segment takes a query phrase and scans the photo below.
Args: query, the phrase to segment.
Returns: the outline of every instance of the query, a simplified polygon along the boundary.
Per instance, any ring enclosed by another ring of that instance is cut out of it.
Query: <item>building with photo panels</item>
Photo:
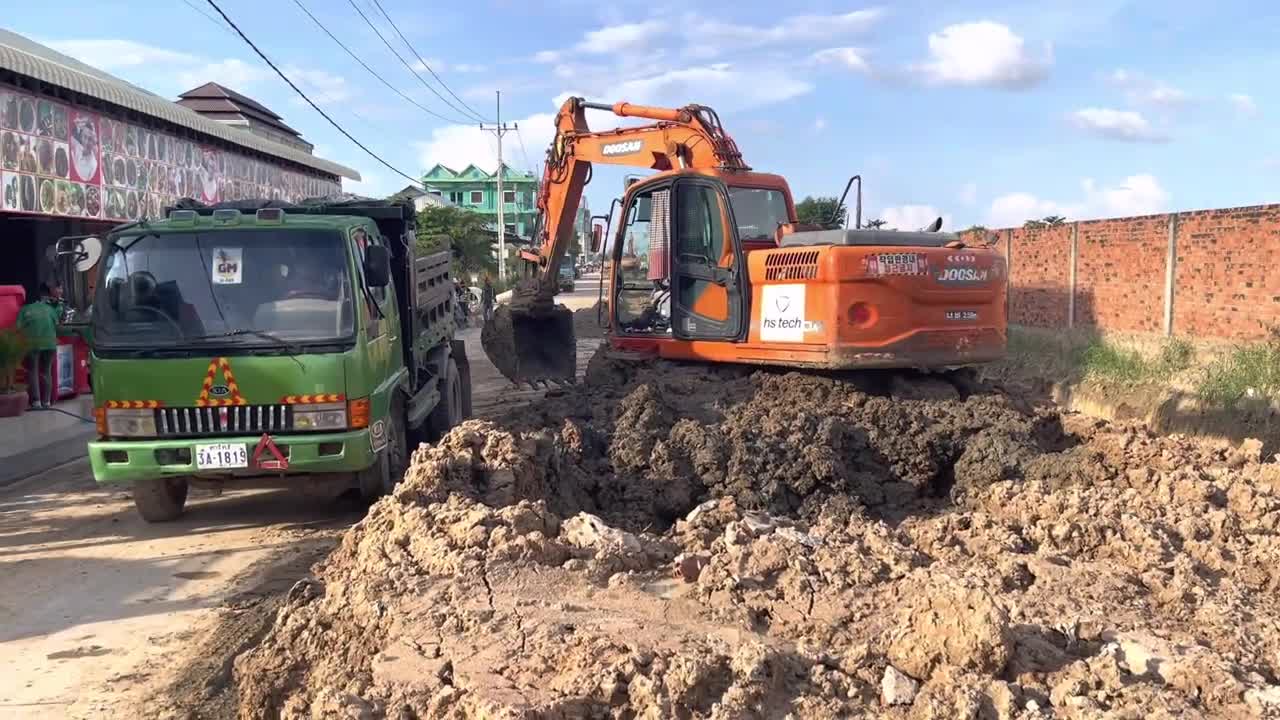
[[[276,114],[250,98],[211,82],[193,89],[174,103],[9,31],[0,29],[0,240],[6,248],[5,262],[0,264],[0,286],[24,286],[29,297],[53,271],[53,247],[60,236],[102,234],[119,224],[156,217],[182,197],[207,202],[262,198],[293,201],[340,192],[342,178],[360,180],[357,171],[312,155],[312,146]]]

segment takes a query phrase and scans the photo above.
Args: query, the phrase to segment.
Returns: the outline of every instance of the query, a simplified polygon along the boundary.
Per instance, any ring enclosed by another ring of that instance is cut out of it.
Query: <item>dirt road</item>
[[[231,671],[222,661],[266,629],[282,594],[334,545],[343,530],[361,518],[364,508],[355,502],[310,499],[288,492],[237,492],[218,497],[194,494],[185,516],[177,522],[150,526],[137,517],[127,488],[98,489],[83,459],[0,490],[0,718],[64,718],[152,717],[159,708],[138,709],[136,702],[176,682],[188,696],[214,697],[205,707],[217,707],[217,693]],[[476,415],[487,415],[502,407],[538,398],[541,392],[514,390],[485,359],[479,343],[479,327],[464,332],[472,365]],[[583,280],[577,292],[559,297],[572,310],[595,302],[595,283]],[[580,343],[583,363],[596,341]],[[186,665],[173,661],[178,655],[190,659]]]

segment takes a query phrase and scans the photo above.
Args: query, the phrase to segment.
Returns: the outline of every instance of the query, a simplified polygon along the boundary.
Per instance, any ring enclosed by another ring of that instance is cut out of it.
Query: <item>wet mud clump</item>
[[[1017,718],[1275,717],[1280,711],[1280,574],[1280,466],[1250,441],[1239,447],[1153,436],[1141,428],[1061,416],[968,380],[879,375],[837,376],[660,363],[621,365],[597,355],[584,383],[492,422],[465,422],[433,447],[419,447],[403,484],[372,508],[310,579],[294,587],[265,639],[234,663],[241,718]]]

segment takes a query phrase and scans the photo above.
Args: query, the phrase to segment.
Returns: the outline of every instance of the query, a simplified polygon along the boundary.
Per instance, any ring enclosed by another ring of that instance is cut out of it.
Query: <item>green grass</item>
[[[1079,352],[1079,366],[1084,377],[1091,379],[1133,384],[1143,383],[1156,379],[1161,375],[1159,363],[1148,360],[1139,352],[1125,349],[1101,340],[1095,340]]]
[[[1207,367],[1206,372],[1198,387],[1198,392],[1202,399],[1210,403],[1223,406],[1232,404],[1251,393],[1264,396],[1280,396],[1280,340],[1271,340],[1264,342],[1239,346]]]

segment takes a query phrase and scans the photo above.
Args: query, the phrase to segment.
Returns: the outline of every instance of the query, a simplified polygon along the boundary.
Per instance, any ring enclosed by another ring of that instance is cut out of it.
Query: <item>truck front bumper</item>
[[[283,471],[255,468],[252,455],[262,436],[248,436],[189,438],[166,440],[130,440],[116,439],[89,442],[88,452],[95,479],[98,484],[121,483],[172,476],[194,476],[210,480],[358,472],[372,465],[376,457],[372,449],[368,429],[336,433],[283,435],[273,435],[271,439],[288,460],[288,469]],[[249,468],[214,470],[196,468],[196,446],[210,443],[245,444],[249,459]],[[271,458],[268,451],[263,457]]]

